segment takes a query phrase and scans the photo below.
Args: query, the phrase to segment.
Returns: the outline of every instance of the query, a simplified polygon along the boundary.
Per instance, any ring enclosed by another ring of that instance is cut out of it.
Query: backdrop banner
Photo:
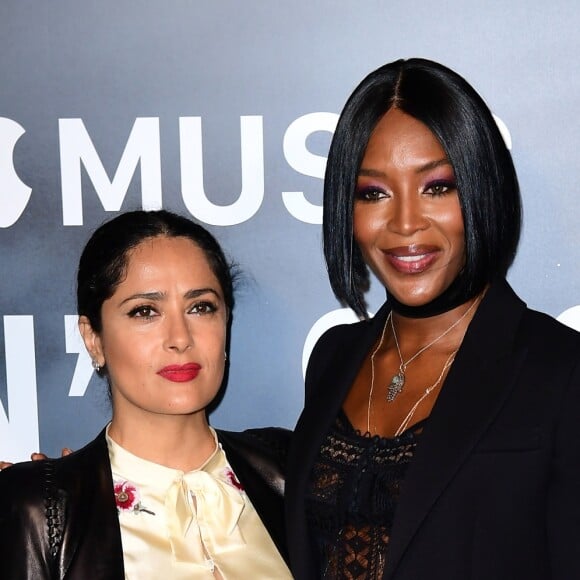
[[[580,13],[574,0],[493,2],[450,0],[442,4],[423,0],[348,2],[316,0],[281,3],[224,0],[220,2],[102,0],[98,2],[4,0],[0,7],[0,459],[22,460],[38,449],[56,456],[65,445],[76,449],[95,436],[111,415],[105,382],[94,374],[76,329],[75,270],[82,247],[95,227],[122,210],[163,207],[194,218],[214,232],[243,273],[237,294],[230,359],[230,377],[224,398],[210,418],[214,425],[230,429],[269,425],[293,426],[303,404],[303,368],[316,338],[329,326],[356,318],[333,298],[326,275],[321,249],[322,181],[329,143],[344,101],[363,76],[380,65],[398,58],[420,56],[446,64],[467,78],[489,103],[511,148],[520,180],[525,209],[523,237],[509,280],[528,304],[580,328],[580,246],[578,172],[580,165],[580,35]],[[368,295],[371,313],[377,310],[385,296],[376,282]]]

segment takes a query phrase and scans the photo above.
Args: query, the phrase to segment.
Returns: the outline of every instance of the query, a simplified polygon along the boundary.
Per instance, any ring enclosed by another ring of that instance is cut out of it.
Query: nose
[[[177,352],[184,352],[193,346],[193,335],[185,313],[166,314],[166,327],[165,348]]]
[[[417,195],[410,192],[409,194],[397,195],[394,197],[390,206],[390,215],[387,224],[389,231],[402,235],[407,236],[411,235],[418,231],[426,229],[429,225],[429,221],[422,208],[421,200]]]

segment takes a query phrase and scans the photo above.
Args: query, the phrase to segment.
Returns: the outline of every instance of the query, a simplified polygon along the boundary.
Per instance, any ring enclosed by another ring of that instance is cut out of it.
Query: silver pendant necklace
[[[402,391],[405,384],[405,373],[407,366],[428,349],[444,337],[466,318],[480,301],[480,299],[474,301],[470,307],[451,325],[441,334],[426,345],[422,347],[413,355],[408,360],[404,361],[399,344],[393,321],[392,310],[389,314],[385,323],[379,344],[371,356],[371,368],[373,378],[374,376],[374,358],[383,343],[386,332],[386,328],[390,325],[400,362],[398,372],[393,375],[388,386],[386,396],[387,402],[393,402]]]
[[[401,365],[398,373],[393,376],[389,385],[386,397],[388,402],[392,402],[396,397],[403,389],[405,381],[404,369],[404,365]]]

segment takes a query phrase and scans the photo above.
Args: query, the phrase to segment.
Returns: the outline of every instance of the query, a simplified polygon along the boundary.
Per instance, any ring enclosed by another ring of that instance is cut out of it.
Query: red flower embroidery
[[[228,483],[239,491],[243,493],[244,489],[241,483],[231,468],[229,466],[224,469],[223,474],[227,482]]]
[[[116,480],[114,483],[114,492],[116,504],[119,513],[124,512],[132,512],[136,514],[140,512],[145,512],[155,516],[154,512],[147,509],[142,506],[139,492],[135,485],[125,480]]]
[[[114,484],[114,491],[117,508],[123,512],[134,510],[140,501],[140,496],[136,487],[132,484],[126,481],[116,481]]]

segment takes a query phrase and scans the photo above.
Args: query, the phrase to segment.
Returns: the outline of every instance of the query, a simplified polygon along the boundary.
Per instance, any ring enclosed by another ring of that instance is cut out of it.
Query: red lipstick
[[[437,260],[439,253],[439,248],[431,245],[412,245],[408,246],[392,248],[383,252],[394,269],[403,274],[418,274],[425,271]]]
[[[168,365],[157,372],[157,374],[164,378],[173,382],[187,382],[196,378],[202,367],[196,363],[189,363],[182,365]]]

